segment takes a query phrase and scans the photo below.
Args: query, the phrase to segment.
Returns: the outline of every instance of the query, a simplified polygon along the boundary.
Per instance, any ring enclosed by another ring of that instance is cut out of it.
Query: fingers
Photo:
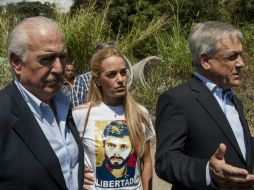
[[[90,185],[93,185],[95,181],[94,172],[93,174],[93,169],[86,167],[85,166],[84,173],[84,183],[83,188],[84,190],[88,190]]]
[[[222,186],[227,187],[227,189],[233,189],[231,188],[239,190],[242,189],[242,190],[245,189],[253,189],[254,183],[254,176],[249,174],[250,175],[246,175],[248,176],[244,178],[234,177],[229,177],[227,180],[229,181]]]
[[[224,176],[228,177],[227,176],[229,177],[236,178],[242,178],[247,179],[248,171],[244,169],[236,167],[226,164],[223,164],[221,168],[224,175]]]
[[[85,167],[84,169],[84,173],[93,173],[93,169],[88,167]]]
[[[91,176],[91,178],[86,177],[84,180],[84,184],[87,185],[93,185],[94,184],[94,180]]]
[[[225,155],[226,149],[225,143],[224,145],[222,142],[219,146],[219,147],[215,153],[215,157],[220,160],[223,160]]]
[[[226,146],[224,144],[220,144],[218,148],[214,154],[211,158],[209,162],[209,168],[211,176],[215,182],[220,179],[224,178],[224,175],[223,170],[226,170],[227,165],[226,164],[224,158],[224,157],[226,150]]]
[[[254,184],[254,175],[248,174],[248,171],[244,169],[236,167],[230,165],[225,162],[224,157],[226,152],[226,148],[225,144],[220,144],[218,149],[217,150],[211,158],[209,162],[209,170],[212,182],[217,186],[219,187],[223,187],[224,189],[231,188],[251,188]]]
[[[210,169],[210,173],[212,180],[217,186],[222,187],[228,187],[226,188],[235,187],[252,187],[250,186],[254,185],[254,179],[252,175],[248,174],[247,170],[240,168],[234,167],[230,165],[223,163],[215,167],[217,169],[211,168]]]

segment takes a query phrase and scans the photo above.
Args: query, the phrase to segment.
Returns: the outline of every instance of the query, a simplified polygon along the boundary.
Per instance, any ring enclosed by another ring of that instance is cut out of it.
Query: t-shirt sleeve
[[[150,126],[149,124],[148,128],[143,129],[145,130],[145,140],[147,141],[152,139],[153,137],[154,139],[155,134],[154,127],[150,118]]]
[[[152,139],[153,137],[154,139],[155,133],[155,132],[153,124],[150,116],[148,111],[145,107],[141,106],[141,108],[145,114],[147,114],[149,117],[149,126],[145,127],[143,123],[143,128],[145,136],[145,140],[148,141]]]
[[[87,109],[85,108],[75,108],[72,112],[74,121],[77,127],[78,131],[81,137],[83,134],[84,128],[84,124],[87,113]]]

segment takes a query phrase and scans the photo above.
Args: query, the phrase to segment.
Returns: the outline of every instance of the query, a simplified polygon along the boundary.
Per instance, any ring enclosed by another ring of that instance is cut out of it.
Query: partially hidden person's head
[[[117,48],[117,47],[114,41],[104,41],[106,42],[101,42],[97,43],[95,48],[94,53],[95,53],[105,48]]]
[[[65,72],[64,75],[65,79],[69,80],[67,81],[72,81],[74,77],[74,64],[70,63],[71,64],[66,64],[65,68]]]
[[[132,151],[132,147],[130,139],[128,133],[128,129],[125,121],[113,121],[107,125],[104,131],[103,136],[104,141],[105,161],[103,161],[111,167],[109,168],[115,169],[119,169],[125,166],[128,161],[129,158]]]
[[[47,102],[59,91],[60,91],[63,80],[63,75],[67,54],[63,35],[59,27],[56,22],[48,18],[39,16],[40,17],[33,17],[24,19],[18,24],[14,28],[10,33],[8,37],[8,57],[10,66],[19,82],[31,93],[42,101]]]
[[[127,85],[128,81],[127,70],[125,60],[123,55],[120,50],[113,48],[109,48],[102,49],[93,55],[91,62],[91,66],[92,74],[91,84],[88,97],[88,100],[98,103],[102,101],[109,105],[119,105],[123,103],[123,100],[126,95],[127,91]]]
[[[243,61],[241,56],[243,49],[242,45],[243,35],[241,31],[235,28],[229,24],[216,21],[208,21],[208,22],[197,24],[190,36],[189,41],[189,45],[192,57],[193,67],[194,65],[195,70],[203,75],[220,87],[225,89],[238,86],[241,82],[240,77],[240,72],[241,68],[245,65]]]

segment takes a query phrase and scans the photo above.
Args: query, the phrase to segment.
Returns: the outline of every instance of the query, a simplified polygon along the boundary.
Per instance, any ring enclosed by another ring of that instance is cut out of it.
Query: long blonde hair
[[[123,98],[123,104],[126,121],[129,134],[130,140],[138,156],[142,158],[145,148],[146,144],[145,140],[144,129],[145,126],[145,130],[151,130],[149,126],[150,126],[150,118],[149,114],[144,112],[141,108],[140,104],[136,102],[128,90]],[[101,70],[100,68],[102,61],[111,56],[117,56],[122,57],[125,61],[123,54],[118,49],[112,48],[104,48],[93,55],[91,62],[92,77],[90,81],[90,86],[88,92],[88,102],[90,103],[90,107],[100,104],[102,101],[102,88],[96,84],[96,80],[100,75]]]

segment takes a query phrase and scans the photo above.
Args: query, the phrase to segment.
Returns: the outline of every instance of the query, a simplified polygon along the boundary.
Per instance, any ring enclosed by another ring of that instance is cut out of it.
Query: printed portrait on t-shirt
[[[130,186],[134,183],[134,179],[136,163],[137,157],[133,150],[129,136],[126,121],[119,120],[117,121],[97,121],[95,125],[96,127],[96,181],[96,186],[103,188],[117,188]]]

